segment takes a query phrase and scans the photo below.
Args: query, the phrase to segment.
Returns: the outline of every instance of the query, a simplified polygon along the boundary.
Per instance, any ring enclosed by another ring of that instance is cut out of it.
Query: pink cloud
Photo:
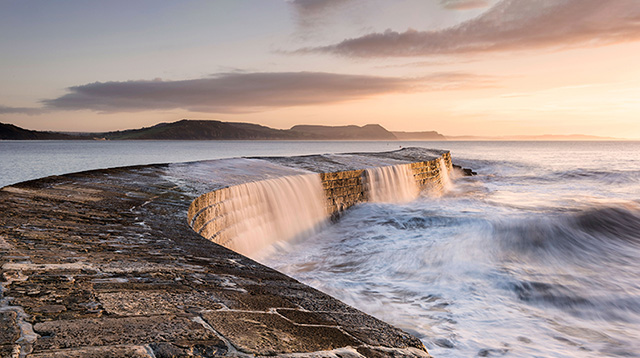
[[[233,113],[252,112],[275,108],[336,103],[367,98],[384,94],[442,90],[454,90],[472,87],[485,87],[492,84],[492,78],[472,74],[453,72],[435,73],[424,77],[412,78],[388,77],[311,72],[279,72],[274,73],[226,73],[207,78],[173,81],[151,80],[147,81],[97,82],[68,88],[70,92],[58,98],[43,101],[45,110],[89,110],[99,112],[134,112],[152,110],[184,109],[197,112],[218,113]]]
[[[453,27],[437,31],[419,31],[412,29],[402,32],[388,30],[381,33],[372,33],[361,37],[348,39],[333,45],[300,49],[295,53],[329,53],[352,57],[393,57],[424,56],[428,55],[523,50],[538,48],[555,48],[602,45],[620,42],[640,40],[640,0],[504,0],[479,16]]]

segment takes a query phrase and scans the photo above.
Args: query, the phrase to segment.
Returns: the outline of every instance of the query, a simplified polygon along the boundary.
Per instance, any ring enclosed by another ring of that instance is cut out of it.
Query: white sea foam
[[[503,356],[508,357],[595,357],[636,356],[640,349],[640,292],[638,285],[640,254],[640,180],[639,143],[456,143],[455,162],[481,173],[473,177],[456,178],[455,188],[439,197],[426,196],[403,204],[364,203],[350,210],[335,224],[304,241],[296,242],[264,260],[269,265],[419,337],[435,357]]]
[[[406,164],[387,166],[366,169],[366,181],[367,193],[369,197],[369,201],[376,202],[407,202],[413,200],[418,196],[419,190],[410,165]]]
[[[324,206],[324,198],[322,186],[319,176],[315,174],[306,174],[272,179],[248,183],[230,187],[229,199],[223,202],[221,206],[221,214],[230,223],[226,235],[232,238],[226,246],[235,251],[250,256],[278,241],[287,241],[302,235],[307,235],[318,229],[327,219],[328,215]]]
[[[450,175],[448,166],[447,166],[446,162],[443,158],[439,158],[438,160],[438,164],[440,173],[440,178],[443,188],[445,192],[449,190],[453,187],[453,182]]]

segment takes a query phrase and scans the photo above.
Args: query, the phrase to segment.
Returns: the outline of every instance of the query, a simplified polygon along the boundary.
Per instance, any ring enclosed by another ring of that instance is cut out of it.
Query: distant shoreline
[[[471,135],[457,136],[446,136],[435,131],[406,132],[402,131],[390,131],[378,124],[335,126],[311,125],[296,125],[288,129],[276,129],[257,124],[237,122],[227,122],[208,120],[185,120],[174,122],[162,123],[149,127],[142,128],[107,132],[62,132],[29,130],[10,124],[0,123],[0,140],[94,140],[99,141],[126,140],[247,140],[280,141],[284,140],[301,141],[444,141],[603,141],[632,141],[640,139],[632,139],[596,136],[578,134],[566,135],[541,135],[489,136],[475,136]]]

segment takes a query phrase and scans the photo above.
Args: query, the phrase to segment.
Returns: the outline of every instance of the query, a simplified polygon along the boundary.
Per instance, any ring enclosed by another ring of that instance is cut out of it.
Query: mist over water
[[[402,328],[419,337],[435,357],[501,356],[510,357],[597,357],[640,356],[640,180],[640,145],[636,143],[468,143],[451,145],[453,162],[480,172],[476,177],[455,177],[447,192],[440,197],[425,193],[409,203],[365,203],[350,209],[339,222],[306,239],[278,246],[265,263],[373,315]]]

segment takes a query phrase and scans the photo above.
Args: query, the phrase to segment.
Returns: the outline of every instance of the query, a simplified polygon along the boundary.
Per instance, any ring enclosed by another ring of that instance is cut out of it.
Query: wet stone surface
[[[46,178],[18,184],[0,189],[0,357],[197,357],[275,355],[284,357],[294,353],[317,357],[428,357],[420,341],[401,331],[289,277],[200,237],[187,224],[187,210],[193,198],[222,185],[214,179],[205,184],[203,164],[193,163],[198,172],[197,184],[188,183],[188,164],[180,164],[181,178],[172,177],[172,165],[157,165],[93,171]]]

